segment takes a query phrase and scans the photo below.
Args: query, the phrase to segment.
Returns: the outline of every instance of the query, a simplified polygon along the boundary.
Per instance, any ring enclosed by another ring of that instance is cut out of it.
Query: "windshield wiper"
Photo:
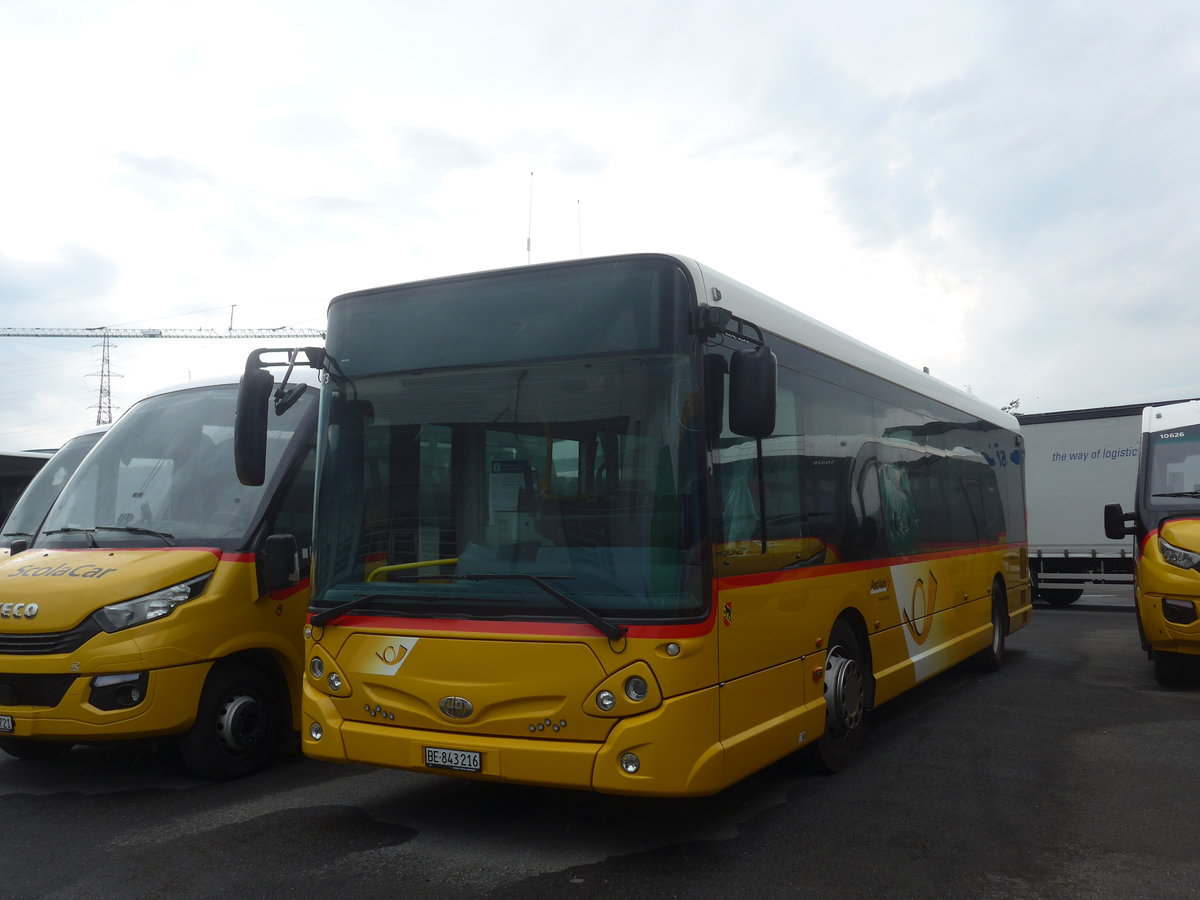
[[[382,594],[367,594],[337,605],[312,616],[310,624],[314,626],[322,626],[331,620],[351,611],[356,608],[376,600],[395,599],[394,595]]]
[[[99,544],[95,541],[95,529],[69,526],[42,532],[46,536],[58,534],[85,534],[91,548],[99,548]]]
[[[512,573],[459,575],[448,577],[472,580],[528,580],[536,585],[567,608],[574,610],[586,621],[611,640],[619,640],[624,634],[625,629],[606,619],[588,607],[556,589],[544,581],[545,577],[568,577],[566,576],[538,576],[525,573]]]
[[[422,580],[434,577],[440,580],[449,579],[483,581],[488,580],[526,580],[532,582],[564,606],[573,611],[611,640],[619,640],[624,634],[624,628],[606,619],[584,605],[546,583],[546,578],[564,578],[570,576],[538,576],[522,573],[501,573],[495,574],[479,573],[481,574],[421,575],[408,576],[393,579],[397,582]],[[364,595],[315,614],[310,621],[313,626],[322,626],[333,619],[369,602],[380,599],[398,599],[393,595],[375,593]]]
[[[1185,497],[1189,498],[1200,499],[1200,491],[1176,491],[1178,492],[1154,493],[1152,497],[1177,498]]]
[[[176,546],[174,534],[159,531],[136,526],[98,525],[94,529],[113,530],[122,531],[131,534],[157,537],[162,540],[169,546]]]

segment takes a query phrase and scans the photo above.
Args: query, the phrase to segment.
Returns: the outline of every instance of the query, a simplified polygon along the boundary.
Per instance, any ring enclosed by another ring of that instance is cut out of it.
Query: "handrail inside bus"
[[[447,565],[454,565],[459,562],[459,558],[447,558],[443,559],[422,561],[384,566],[374,569],[367,577],[366,582],[373,582],[381,580],[375,577],[381,573],[385,574],[397,571],[414,569],[424,567]]]

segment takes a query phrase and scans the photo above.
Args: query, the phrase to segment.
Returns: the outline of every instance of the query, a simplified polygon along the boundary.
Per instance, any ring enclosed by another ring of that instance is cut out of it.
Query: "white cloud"
[[[1015,5],[942,1],[913,4],[722,3],[496,4],[222,0],[192,8],[134,0],[9,4],[0,36],[0,79],[23,87],[6,95],[7,140],[1,149],[0,325],[225,327],[233,304],[239,326],[320,326],[329,297],[361,287],[525,262],[528,235],[533,261],[643,249],[683,251],[999,405],[1019,396],[1029,411],[1161,399],[1198,393],[1193,352],[1197,185],[1191,151],[1200,136],[1200,13],[1184,2]],[[31,341],[0,356],[9,384],[31,367],[41,373],[10,409],[0,445],[53,444],[86,422],[99,357],[88,345]],[[122,406],[166,375],[237,365],[243,348],[230,341],[165,353],[133,342],[113,350]]]

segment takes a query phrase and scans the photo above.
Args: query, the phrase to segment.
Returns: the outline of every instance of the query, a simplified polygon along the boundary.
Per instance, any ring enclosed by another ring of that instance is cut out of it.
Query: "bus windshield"
[[[580,620],[579,606],[600,616],[645,620],[690,618],[703,614],[704,594],[700,587],[699,495],[702,437],[684,301],[689,296],[681,272],[652,257],[614,266],[564,265],[557,278],[526,282],[521,273],[482,285],[469,279],[357,295],[351,316],[341,314],[343,297],[331,305],[328,349],[336,372],[326,387],[318,493],[314,613],[351,603],[358,614],[455,618]]]
[[[103,434],[102,430],[97,429],[75,436],[62,446],[31,481],[10,513],[3,527],[2,538],[32,538],[41,524],[46,513],[71,475]]]
[[[243,549],[258,518],[274,472],[287,445],[315,398],[308,391],[286,415],[271,420],[267,446],[268,460],[266,487],[244,487],[235,476],[232,443],[237,384],[223,384],[157,394],[135,404],[107,433],[64,488],[34,543],[38,547],[206,546],[226,550]]]
[[[1148,434],[1145,499],[1150,508],[1162,513],[1194,511],[1200,498],[1200,424],[1170,429],[1166,432]]]

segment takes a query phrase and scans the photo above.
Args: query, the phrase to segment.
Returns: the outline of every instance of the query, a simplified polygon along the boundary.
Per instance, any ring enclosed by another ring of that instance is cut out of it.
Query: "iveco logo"
[[[8,603],[0,604],[0,618],[5,619],[13,618],[16,619],[31,619],[37,616],[40,606],[36,603]]]
[[[473,712],[473,706],[470,701],[462,697],[455,696],[451,696],[442,699],[438,705],[443,714],[450,718],[459,719],[464,719],[470,716]]]

